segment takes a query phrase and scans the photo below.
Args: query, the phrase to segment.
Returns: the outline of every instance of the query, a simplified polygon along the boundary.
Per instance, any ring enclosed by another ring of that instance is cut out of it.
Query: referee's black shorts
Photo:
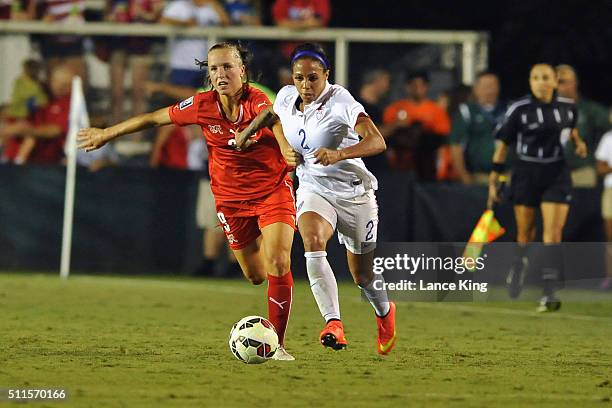
[[[572,184],[570,171],[564,160],[551,163],[540,163],[517,160],[513,169],[511,181],[511,198],[514,205],[523,205],[529,207],[537,207],[543,202],[548,202],[568,204],[571,200]]]

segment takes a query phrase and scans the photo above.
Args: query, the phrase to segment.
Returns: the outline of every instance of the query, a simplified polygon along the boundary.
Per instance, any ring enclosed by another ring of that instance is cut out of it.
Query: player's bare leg
[[[261,285],[266,279],[266,271],[262,255],[261,254],[261,247],[262,237],[260,236],[245,247],[240,249],[234,249],[232,250],[239,264],[246,279],[255,285]]]
[[[232,250],[241,268],[246,279],[255,285],[261,285],[267,278],[269,282],[267,296],[269,319],[276,329],[281,347],[275,354],[275,359],[290,360],[295,359],[284,350],[284,336],[290,312],[293,282],[289,267],[290,257],[289,258],[293,231],[291,227],[287,226],[292,235],[286,235],[286,228],[281,228],[280,239],[285,238],[285,243],[290,243],[284,245],[284,249],[279,249],[280,257],[266,256],[263,248],[264,236],[260,236],[254,241],[242,249]],[[269,251],[273,251],[277,239],[272,239],[276,233],[269,234],[276,228],[271,228],[266,232],[268,245]],[[286,267],[286,273],[278,278],[279,271]],[[283,257],[283,253],[288,254]]]
[[[564,203],[544,202],[541,205],[543,225],[543,237],[545,256],[545,266],[542,271],[543,289],[543,296],[537,310],[541,312],[557,311],[560,307],[562,303],[556,297],[554,292],[564,281],[563,277],[562,252],[559,251],[559,247],[562,237],[562,233],[567,217],[569,210],[569,205]]]
[[[527,254],[527,244],[535,239],[535,208],[521,205],[515,205],[514,209],[517,228],[517,242],[516,255],[510,270],[506,278],[507,289],[510,297],[514,299],[518,297],[522,291],[523,286],[527,273],[529,264]]]
[[[278,360],[295,360],[284,348],[284,338],[290,315],[292,302],[293,280],[290,265],[291,250],[294,233],[293,227],[283,222],[277,222],[266,226],[261,229],[263,238],[261,251],[263,262],[267,272],[268,284],[268,307],[269,319],[275,327],[278,335],[280,347],[273,357]]]
[[[337,284],[333,271],[327,260],[326,246],[334,231],[332,225],[317,213],[309,211],[301,215],[298,221],[299,230],[304,244],[307,271],[313,295],[321,313],[326,322],[326,326],[320,334],[319,338],[322,345],[337,350],[346,349],[347,343],[342,323],[340,319],[340,313]]]
[[[375,310],[378,330],[378,343],[377,352],[380,354],[386,354],[390,353],[394,346],[397,338],[396,333],[395,322],[396,308],[395,303],[388,301],[386,290],[384,288],[384,279],[382,275],[373,273],[373,267],[374,250],[364,254],[355,254],[347,249],[347,260],[351,274],[355,283],[361,288]]]
[[[562,232],[566,222],[569,210],[569,204],[547,202],[543,202],[541,206],[543,225],[543,243],[560,243],[562,239]]]

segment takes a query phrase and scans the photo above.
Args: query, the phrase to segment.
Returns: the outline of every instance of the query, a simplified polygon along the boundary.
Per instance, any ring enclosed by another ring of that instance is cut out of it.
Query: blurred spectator
[[[21,119],[26,119],[34,113],[35,109],[47,103],[47,96],[43,89],[43,86],[40,79],[40,75],[42,67],[40,62],[35,60],[30,59],[23,62],[22,67],[22,72],[13,85],[13,89],[10,101],[4,113],[8,121],[13,121]]]
[[[42,35],[39,40],[40,49],[43,59],[47,65],[47,78],[59,65],[63,65],[71,69],[74,73],[82,78],[84,90],[87,88],[87,72],[86,63],[84,58],[83,41],[83,36],[59,35]],[[40,18],[43,21],[57,24],[72,25],[84,23],[85,0],[31,0],[29,4],[28,15],[38,17],[37,12],[39,5],[42,11]]]
[[[182,27],[189,26],[197,26],[204,27],[222,25],[229,25],[229,18],[220,3],[215,0],[176,0],[171,2],[163,9],[161,23]],[[170,45],[170,80],[171,84],[189,86],[195,88],[203,85],[203,74],[198,65],[196,65],[194,59],[203,59],[207,55],[208,47],[207,40],[199,38],[179,38],[172,41]]]
[[[0,20],[6,20],[11,18],[13,4],[16,0],[0,0]]]
[[[601,289],[606,290],[612,289],[612,197],[612,130],[604,134],[594,154],[596,161],[597,172],[604,177],[604,187],[601,204],[602,215],[606,235],[608,243],[606,247],[606,276],[601,284]]]
[[[568,65],[558,65],[556,69],[558,77],[558,95],[564,97],[574,99],[576,103],[578,111],[578,117],[577,128],[580,135],[587,145],[588,151],[587,157],[583,159],[577,156],[574,151],[573,146],[569,143],[566,145],[565,156],[571,171],[573,187],[596,187],[595,159],[593,154],[603,133],[610,128],[609,112],[607,108],[593,101],[588,100],[580,95],[578,89],[579,82],[574,68]]]
[[[453,114],[456,113],[460,105],[467,102],[472,99],[472,87],[464,84],[460,84],[448,90],[444,91],[439,94],[436,103],[443,109],[452,117]]]
[[[367,113],[375,124],[382,124],[383,120],[383,107],[381,103],[388,92],[390,88],[390,75],[388,71],[381,69],[375,69],[365,73],[359,93],[358,100],[364,107]]]
[[[87,152],[81,149],[77,149],[77,164],[86,168],[91,172],[96,172],[106,167],[118,165],[120,161],[118,153],[116,152],[112,143],[108,143],[101,148],[93,151]]]
[[[39,164],[60,164],[64,156],[63,147],[69,124],[70,96],[73,73],[68,67],[60,66],[55,68],[51,75],[49,85],[51,96],[49,104],[36,110],[32,123],[21,121],[0,129],[0,138],[10,137],[24,139],[18,145],[16,150],[3,152],[9,161],[20,161]]]
[[[162,167],[180,169],[200,170],[204,167],[203,156],[204,144],[202,138],[200,127],[182,127],[172,126],[170,132],[160,132],[154,143],[151,154],[149,163],[152,168]]]
[[[261,0],[225,0],[225,9],[230,19],[232,25],[257,26],[261,25]]]
[[[330,0],[276,0],[272,7],[272,15],[276,26],[298,30],[302,30],[314,28],[326,27],[329,23],[331,15]],[[281,45],[281,51],[284,60],[276,62],[279,87],[287,85],[293,85],[291,73],[288,67],[289,63],[288,60],[293,50],[300,42],[283,42]]]
[[[29,20],[35,17],[29,13],[29,1],[19,0],[0,0],[0,20],[10,19],[13,20]]]
[[[149,165],[153,168],[162,167],[180,169],[201,170],[204,166],[204,159],[205,147],[200,127],[195,126],[185,127],[167,126],[170,131],[160,131],[154,142],[149,161]],[[182,100],[194,95],[198,92],[198,88],[148,81],[145,87],[146,93],[150,96],[157,93],[160,93],[174,100]]]
[[[23,61],[31,57],[31,45],[30,36],[26,33],[16,33],[4,32],[0,37],[0,54],[2,61],[2,66],[0,70],[4,82],[0,88],[0,101],[5,102],[9,100],[11,96],[9,82],[13,81],[21,72]],[[27,11],[29,2],[35,0],[0,0],[0,21],[9,19],[14,20],[27,20],[31,19]],[[2,109],[0,105],[0,114]]]
[[[390,88],[390,75],[388,71],[381,69],[375,69],[366,72],[363,77],[362,84],[357,99],[363,106],[368,115],[381,131],[384,137],[385,135],[383,124],[383,99],[387,94]],[[374,156],[363,158],[366,165],[370,170],[380,170],[388,168],[386,155],[384,153]]]
[[[491,72],[482,72],[477,77],[473,87],[474,101],[470,101],[460,104],[453,116],[450,139],[453,166],[463,184],[488,184],[488,177],[491,170],[493,153],[495,148],[495,142],[493,132],[498,123],[502,122],[505,112],[505,106],[499,103],[500,86],[498,76]]]
[[[450,120],[448,114],[433,101],[427,98],[429,87],[427,75],[422,73],[417,73],[407,77],[406,84],[408,99],[396,101],[387,107],[383,114],[383,121],[386,128],[390,166],[395,169],[414,172],[418,179],[424,181],[432,181],[437,179],[437,156],[438,148],[445,143],[450,130]]]
[[[123,120],[124,96],[124,81],[126,67],[129,61],[132,77],[131,86],[132,112],[131,117],[145,112],[145,83],[148,78],[149,68],[153,60],[150,53],[152,39],[144,37],[112,37],[105,40],[111,49],[110,60],[111,98],[112,120],[115,123]],[[106,0],[105,20],[110,22],[123,23],[154,23],[159,20],[164,4],[164,0]]]
[[[324,27],[328,25],[331,15],[330,4],[329,0],[276,0],[272,8],[273,17],[276,25],[293,29],[304,29]]]
[[[41,64],[37,61],[33,60],[26,60],[23,64],[23,70],[19,77],[14,82],[10,101],[7,107],[3,113],[3,121],[5,126],[8,125],[10,130],[11,125],[26,127],[28,118],[30,120],[36,110],[47,103],[47,96],[40,81]],[[13,161],[17,163],[23,163],[26,159],[34,145],[34,140],[30,138],[24,143],[22,137],[7,137],[6,145],[0,161],[4,162],[9,161]]]
[[[441,92],[438,96],[436,102],[450,117],[456,112],[460,104],[465,103],[472,97],[472,87],[463,84],[459,84],[449,90]],[[438,155],[438,162],[437,175],[439,180],[451,181],[455,181],[459,180],[459,176],[453,164],[451,149],[451,146],[445,144],[439,148]]]

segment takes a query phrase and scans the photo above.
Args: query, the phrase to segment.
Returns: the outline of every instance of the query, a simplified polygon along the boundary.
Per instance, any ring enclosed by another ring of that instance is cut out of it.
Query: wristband
[[[492,171],[500,174],[504,173],[506,168],[505,163],[497,163],[493,162],[492,165]]]

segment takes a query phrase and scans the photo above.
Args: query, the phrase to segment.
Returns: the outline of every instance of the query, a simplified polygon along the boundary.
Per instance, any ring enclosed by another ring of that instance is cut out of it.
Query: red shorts
[[[247,246],[261,235],[261,230],[268,225],[280,222],[290,225],[296,231],[296,209],[292,181],[287,178],[279,185],[278,189],[266,196],[255,199],[243,201],[224,201],[216,204],[217,214],[221,225],[232,249],[237,250]]]

